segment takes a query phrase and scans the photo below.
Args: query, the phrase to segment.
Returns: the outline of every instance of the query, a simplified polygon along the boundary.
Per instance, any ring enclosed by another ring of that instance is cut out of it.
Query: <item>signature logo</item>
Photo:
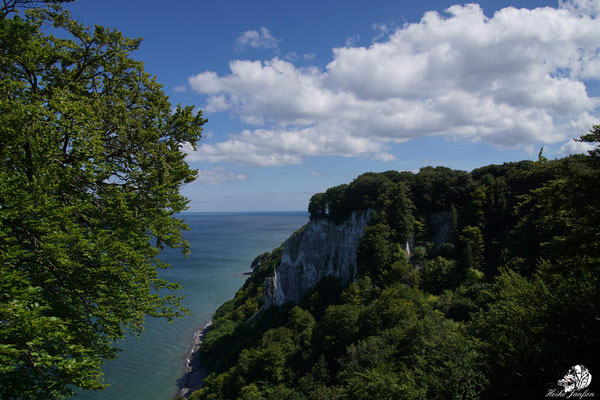
[[[546,397],[577,398],[582,398],[595,397],[595,393],[589,392],[586,388],[590,385],[592,378],[590,371],[583,365],[579,364],[574,366],[566,373],[562,379],[558,380],[557,384],[559,388],[551,388],[546,395]]]
[[[590,372],[585,366],[581,365],[576,365],[570,369],[568,373],[562,379],[558,381],[558,386],[562,386],[565,393],[572,392],[578,390],[582,390],[589,386],[592,377]]]

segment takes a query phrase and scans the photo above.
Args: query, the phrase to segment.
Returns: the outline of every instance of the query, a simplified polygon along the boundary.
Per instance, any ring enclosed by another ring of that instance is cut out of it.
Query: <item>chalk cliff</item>
[[[428,218],[432,235],[431,241],[433,242],[434,246],[434,251],[436,251],[440,248],[443,243],[449,242],[452,236],[452,213],[444,211],[442,212],[438,212],[431,214],[429,218]]]
[[[270,277],[265,279],[265,301],[263,310],[274,304],[278,306],[288,302],[297,303],[307,291],[315,287],[320,280],[326,277],[331,277],[340,282],[349,282],[356,278],[357,268],[357,251],[360,240],[364,234],[370,215],[370,210],[352,211],[347,219],[339,223],[327,218],[315,218],[310,220],[304,230],[289,238],[285,244],[281,262]]]

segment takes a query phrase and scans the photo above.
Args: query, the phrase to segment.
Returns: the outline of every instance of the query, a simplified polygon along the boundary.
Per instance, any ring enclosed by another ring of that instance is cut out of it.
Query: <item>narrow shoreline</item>
[[[182,377],[177,381],[178,385],[178,390],[176,394],[176,398],[187,398],[191,393],[199,388],[207,374],[206,368],[201,361],[199,349],[205,335],[210,329],[212,325],[212,320],[207,320],[194,334],[191,345],[191,349],[186,359],[186,364],[185,371]]]

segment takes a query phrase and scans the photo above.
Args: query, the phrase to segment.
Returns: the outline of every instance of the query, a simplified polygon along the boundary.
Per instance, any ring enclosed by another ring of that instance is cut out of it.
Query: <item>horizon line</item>
[[[308,211],[306,210],[256,210],[234,211],[226,211],[228,210],[220,211],[209,211],[191,210],[188,210],[177,213],[177,214],[190,213],[275,213],[298,212],[304,212],[308,213]]]

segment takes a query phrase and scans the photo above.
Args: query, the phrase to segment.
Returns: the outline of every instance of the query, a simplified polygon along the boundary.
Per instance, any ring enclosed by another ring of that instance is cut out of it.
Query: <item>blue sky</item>
[[[131,37],[144,37],[141,47],[134,55],[161,82],[173,105],[196,105],[209,120],[197,150],[187,149],[189,163],[200,171],[198,181],[183,188],[193,211],[258,211],[305,210],[311,195],[347,181],[366,171],[417,170],[426,165],[440,165],[466,170],[493,163],[536,158],[541,146],[549,159],[586,149],[570,140],[600,122],[600,24],[598,0],[546,1],[484,1],[470,4],[453,1],[423,1],[419,2],[326,0],[316,1],[153,1],[80,0],[67,6],[73,16],[82,22],[116,28]]]

